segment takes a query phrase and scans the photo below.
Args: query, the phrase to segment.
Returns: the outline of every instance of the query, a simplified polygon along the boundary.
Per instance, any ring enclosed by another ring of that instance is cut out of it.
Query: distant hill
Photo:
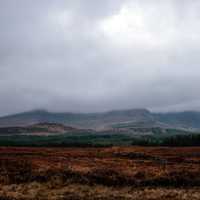
[[[34,124],[38,123],[42,123],[46,122],[51,123],[59,123],[64,125],[76,127],[81,128],[87,128],[102,129],[108,127],[112,124],[130,121],[135,123],[137,122],[144,121],[153,122],[152,116],[150,112],[148,110],[144,109],[133,109],[131,110],[127,110],[113,111],[101,113],[90,113],[86,114],[80,113],[55,113],[42,110],[38,110],[27,112],[17,114],[3,117],[0,117],[0,127],[17,126],[25,126]]]
[[[51,123],[39,123],[37,124],[26,126],[6,127],[0,127],[0,136],[5,135],[57,135],[62,134],[79,132],[79,129],[74,128],[65,126],[61,124]]]
[[[128,110],[119,110],[100,113],[71,113],[67,112],[63,113],[58,113],[50,112],[43,110],[36,110],[3,117],[0,117],[0,127],[11,127],[28,126],[38,124],[50,123],[62,124],[68,127],[75,127],[79,129],[88,129],[105,130],[113,128],[139,128],[137,127],[146,128],[153,127],[186,129],[199,130],[200,128],[200,112],[181,112],[173,113],[175,112],[167,113],[153,113],[145,109],[132,109]]]
[[[190,111],[187,111],[183,112],[177,112],[165,113],[161,113],[153,114],[155,120],[163,123],[168,124],[174,127],[180,127],[188,129],[200,129],[200,112]]]

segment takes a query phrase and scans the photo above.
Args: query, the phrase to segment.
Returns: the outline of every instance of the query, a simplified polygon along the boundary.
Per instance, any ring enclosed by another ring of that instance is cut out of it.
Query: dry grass
[[[147,200],[160,199],[164,200],[171,199],[200,199],[200,148],[153,148],[131,147],[127,148],[117,147],[111,148],[19,148],[0,148],[0,200],[29,199],[36,199],[40,200],[45,199],[80,199],[85,200],[122,199]]]
[[[92,186],[77,184],[73,184],[67,185],[60,187],[53,188],[48,185],[48,183],[43,184],[35,182],[31,182],[33,183],[16,185],[2,186],[0,191],[1,199],[14,199],[18,200],[27,199],[34,200],[41,199],[58,200],[56,199],[63,200],[114,200],[158,200],[200,200],[200,193],[199,188],[188,189],[172,188],[148,188],[150,187],[141,188],[127,187],[117,188],[101,186],[98,185]]]

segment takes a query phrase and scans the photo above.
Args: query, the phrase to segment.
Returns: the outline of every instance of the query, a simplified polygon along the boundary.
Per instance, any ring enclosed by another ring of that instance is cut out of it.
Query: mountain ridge
[[[57,123],[69,126],[81,128],[86,128],[101,129],[109,127],[112,127],[113,124],[124,123],[140,124],[142,123],[149,126],[166,126],[178,128],[191,129],[200,129],[200,111],[186,111],[178,112],[156,113],[152,112],[147,109],[139,108],[141,109],[135,109],[113,110],[105,112],[85,113],[61,112],[52,112],[45,110],[34,110],[0,117],[0,127],[25,126],[40,123]]]

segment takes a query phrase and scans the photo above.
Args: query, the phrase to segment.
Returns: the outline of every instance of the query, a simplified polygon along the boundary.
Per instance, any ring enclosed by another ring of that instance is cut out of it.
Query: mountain
[[[50,112],[43,110],[38,110],[27,112],[17,114],[3,117],[0,117],[0,127],[17,126],[25,126],[34,124],[38,123],[42,123],[46,122],[51,123],[57,123],[80,128],[84,128],[103,129],[109,127],[113,124],[118,123],[127,122],[131,121],[132,122],[149,121],[149,122],[153,121],[151,113],[148,110],[144,109],[132,109],[130,110],[126,110],[112,111],[101,113],[89,113],[85,114],[81,113],[56,113]]]
[[[194,111],[187,111],[183,112],[179,112],[163,113],[159,113],[153,114],[155,120],[163,123],[168,124],[171,126],[180,128],[191,129],[200,129],[200,112]]]
[[[62,124],[68,127],[75,127],[79,129],[87,129],[106,130],[118,128],[147,128],[152,127],[171,128],[193,130],[200,130],[200,112],[195,112],[191,111],[185,112],[158,113],[153,113],[145,109],[130,109],[128,110],[118,110],[106,112],[98,113],[68,113],[70,112],[60,113],[50,112],[43,110],[36,110],[3,117],[0,117],[0,127],[14,127],[29,126],[35,124],[47,123],[51,123]]]

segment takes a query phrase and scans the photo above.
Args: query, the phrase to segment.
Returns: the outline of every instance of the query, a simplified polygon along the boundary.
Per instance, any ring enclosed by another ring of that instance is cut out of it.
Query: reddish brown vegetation
[[[4,188],[10,185],[29,185],[36,183],[40,185],[40,188],[45,186],[45,191],[49,188],[68,188],[73,186],[78,188],[81,184],[88,188],[106,187],[108,191],[115,189],[117,193],[128,187],[131,195],[135,190],[139,191],[143,188],[156,188],[162,191],[169,187],[175,189],[186,188],[190,191],[192,187],[196,187],[200,186],[200,148],[155,148],[129,147],[125,148],[119,147],[111,148],[0,148],[0,183]],[[12,198],[4,190],[4,193],[0,193],[2,198]],[[75,195],[76,191],[72,194],[65,194],[63,198],[67,200],[70,195]],[[132,199],[130,195],[130,198],[119,198],[122,199]],[[15,198],[19,198],[15,193]],[[101,198],[106,200],[106,196]],[[83,193],[82,199],[85,198]]]

